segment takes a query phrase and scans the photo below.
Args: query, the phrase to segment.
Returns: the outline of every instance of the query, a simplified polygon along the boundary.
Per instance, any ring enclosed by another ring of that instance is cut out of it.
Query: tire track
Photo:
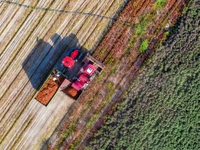
[[[30,138],[30,137],[34,131],[34,127],[37,127],[37,124],[39,124],[41,120],[42,120],[45,113],[46,109],[44,109],[40,107],[39,107],[38,111],[33,114],[35,118],[34,122],[32,123],[26,131],[24,130],[20,131],[24,133],[24,134],[19,137],[23,137],[19,139],[15,139],[19,142],[14,143],[17,144],[15,147],[16,150],[21,149],[22,149],[22,141],[25,140],[24,143],[27,143],[27,140],[32,138]],[[38,104],[37,101],[35,101],[36,105],[35,106],[39,105]],[[29,106],[32,108],[35,108],[30,104]],[[37,119],[38,117],[39,119],[39,120]]]
[[[50,115],[53,115],[55,111],[54,111],[50,113],[48,112],[49,114],[48,119],[46,119],[45,118],[47,117],[46,114],[48,110],[49,109],[44,108],[44,105],[43,108],[39,109],[39,110],[35,116],[35,120],[34,121],[29,127],[27,131],[23,131],[24,133],[23,137],[22,135],[21,137],[16,144],[15,148],[16,150],[21,149],[27,149],[33,140],[32,140],[31,136],[34,136],[32,135],[37,133],[33,133],[39,129],[37,129],[38,127],[41,123],[43,119],[45,119],[47,123],[48,122],[52,122],[50,121],[54,119],[50,117],[52,116]],[[43,122],[42,126],[43,125],[44,127],[45,123],[44,125],[45,122]],[[22,147],[26,145],[27,145],[26,147]],[[37,104],[38,106],[38,103]]]

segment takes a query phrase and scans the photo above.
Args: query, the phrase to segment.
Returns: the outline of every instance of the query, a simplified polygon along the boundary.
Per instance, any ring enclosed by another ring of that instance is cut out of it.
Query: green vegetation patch
[[[161,8],[165,6],[163,5],[165,5],[167,1],[165,0],[156,0],[155,5],[154,3],[155,8]]]
[[[65,138],[69,136],[74,130],[75,128],[75,124],[71,124],[68,128],[64,134],[64,136]]]
[[[142,53],[146,50],[147,50],[149,43],[149,41],[147,39],[143,41],[140,46],[140,53]]]
[[[143,35],[146,31],[146,27],[149,19],[153,19],[145,16],[147,14],[143,15],[140,17],[140,23],[135,26],[135,31],[137,35]]]

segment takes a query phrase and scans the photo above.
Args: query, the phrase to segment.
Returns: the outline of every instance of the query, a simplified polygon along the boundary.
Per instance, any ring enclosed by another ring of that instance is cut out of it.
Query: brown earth
[[[51,74],[48,79],[45,83],[43,87],[41,88],[39,93],[37,94],[36,99],[43,104],[46,105],[48,104],[56,92],[59,86],[56,82],[53,81],[53,75]]]
[[[75,97],[77,95],[77,91],[73,88],[71,88],[67,90],[67,94],[68,94],[73,97]]]
[[[77,99],[78,93],[78,91],[70,86],[67,87],[67,88],[62,91],[67,94],[69,96],[75,99]]]
[[[62,76],[57,77],[57,80],[55,81],[53,81],[53,78],[56,73],[55,69],[49,76],[39,91],[36,97],[36,101],[37,100],[42,103],[42,104],[47,105],[53,97],[61,84],[64,80],[65,78]]]

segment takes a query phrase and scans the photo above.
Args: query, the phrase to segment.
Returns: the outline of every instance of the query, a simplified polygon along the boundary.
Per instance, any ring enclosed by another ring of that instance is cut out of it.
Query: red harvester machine
[[[63,92],[67,95],[76,100],[92,81],[95,77],[95,76],[101,72],[104,67],[104,65],[88,54],[82,59],[80,61],[79,56],[80,54],[78,49],[77,51],[76,49],[72,51],[70,55],[65,57],[62,61],[62,67],[64,67],[65,68],[53,69],[49,76],[46,80],[43,85],[37,93],[36,97],[35,98],[44,105],[47,106],[47,105],[53,97],[58,90],[59,90]],[[52,89],[53,85],[56,88]],[[76,71],[77,69],[78,67],[78,71]],[[51,93],[49,92],[47,91],[51,91]],[[51,94],[50,96],[47,94]]]

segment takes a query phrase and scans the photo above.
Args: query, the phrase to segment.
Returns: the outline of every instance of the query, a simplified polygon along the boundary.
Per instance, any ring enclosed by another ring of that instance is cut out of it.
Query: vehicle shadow
[[[23,68],[30,82],[35,89],[38,90],[41,86],[50,73],[53,68],[60,65],[62,60],[71,50],[75,49],[79,49],[82,54],[84,55],[89,51],[83,47],[81,47],[77,38],[75,34],[72,33],[68,36],[63,38],[59,35],[58,34],[54,34],[51,39],[50,42],[45,42],[44,40],[36,38],[36,44],[22,64],[22,68]]]

